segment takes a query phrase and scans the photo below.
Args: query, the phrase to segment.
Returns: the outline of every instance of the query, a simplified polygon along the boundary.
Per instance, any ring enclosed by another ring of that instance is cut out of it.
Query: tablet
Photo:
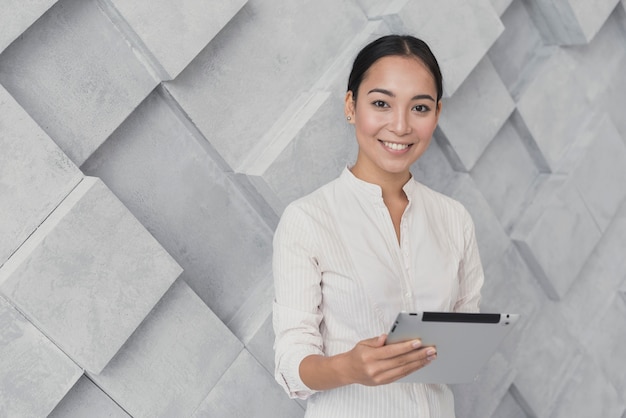
[[[414,313],[400,312],[397,317],[387,337],[387,344],[419,338],[424,346],[434,345],[437,349],[437,358],[428,365],[405,377],[397,382],[442,383],[452,384],[473,382],[478,376],[479,371],[496,350],[499,345],[518,320],[519,314],[501,313],[467,313],[445,312],[418,312]]]

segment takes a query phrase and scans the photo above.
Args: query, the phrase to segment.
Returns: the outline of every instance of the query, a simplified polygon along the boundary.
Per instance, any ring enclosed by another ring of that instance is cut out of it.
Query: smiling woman
[[[439,117],[441,102],[436,100],[437,94],[433,77],[426,67],[415,57],[389,56],[380,59],[371,66],[358,89],[359,93],[355,96],[352,91],[347,91],[345,111],[355,128],[359,149],[357,160],[352,169],[352,173],[363,180],[384,186],[380,183],[397,183],[400,187],[410,179],[409,168],[427,149]],[[392,199],[405,196],[386,196],[382,197]],[[390,189],[383,186],[383,192]]]
[[[398,311],[478,311],[483,274],[470,216],[459,203],[424,186],[413,179],[409,168],[427,149],[441,113],[442,79],[436,59],[423,41],[410,36],[389,35],[372,42],[357,55],[349,80],[344,109],[347,122],[354,125],[358,149],[356,162],[345,169],[339,178],[289,205],[284,212],[274,238],[274,268],[275,288],[274,317],[276,364],[276,379],[292,397],[308,399],[306,417],[412,417],[449,418],[454,416],[454,403],[450,389],[445,385],[392,383],[436,360],[436,347],[423,346],[419,340],[386,344],[386,335]]]

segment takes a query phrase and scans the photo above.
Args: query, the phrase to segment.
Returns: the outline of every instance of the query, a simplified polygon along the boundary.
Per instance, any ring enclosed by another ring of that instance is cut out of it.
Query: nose
[[[393,113],[392,118],[389,125],[389,130],[398,136],[402,136],[410,133],[412,129],[409,120],[409,116],[407,112],[401,111],[397,111]]]

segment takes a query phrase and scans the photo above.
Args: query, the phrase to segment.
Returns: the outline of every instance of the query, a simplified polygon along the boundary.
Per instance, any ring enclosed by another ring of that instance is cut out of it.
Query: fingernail
[[[427,350],[426,353],[429,357],[432,356],[436,356],[436,350],[433,348],[431,348]]]
[[[432,356],[427,357],[427,359],[429,362],[435,360],[437,358],[436,354],[434,355],[430,355]]]
[[[421,347],[422,345],[421,341],[419,340],[417,340],[412,343],[412,347],[416,349]]]

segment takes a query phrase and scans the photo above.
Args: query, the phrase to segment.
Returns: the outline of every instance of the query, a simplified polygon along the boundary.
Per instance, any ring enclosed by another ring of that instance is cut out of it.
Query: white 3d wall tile
[[[458,418],[606,416],[626,417],[626,378],[622,353],[626,331],[626,120],[626,0],[486,0],[434,2],[425,0],[281,2],[254,0],[211,1],[43,0],[25,2],[3,1],[0,29],[0,416],[226,417],[303,417],[306,403],[290,400],[273,379],[272,283],[271,262],[272,231],[285,205],[335,177],[356,155],[355,131],[344,119],[343,104],[351,61],[361,46],[380,35],[396,32],[415,34],[428,41],[441,63],[445,89],[443,112],[430,148],[411,169],[416,179],[461,201],[472,214],[486,274],[482,310],[520,312],[521,323],[486,366],[476,384],[455,387]]]

